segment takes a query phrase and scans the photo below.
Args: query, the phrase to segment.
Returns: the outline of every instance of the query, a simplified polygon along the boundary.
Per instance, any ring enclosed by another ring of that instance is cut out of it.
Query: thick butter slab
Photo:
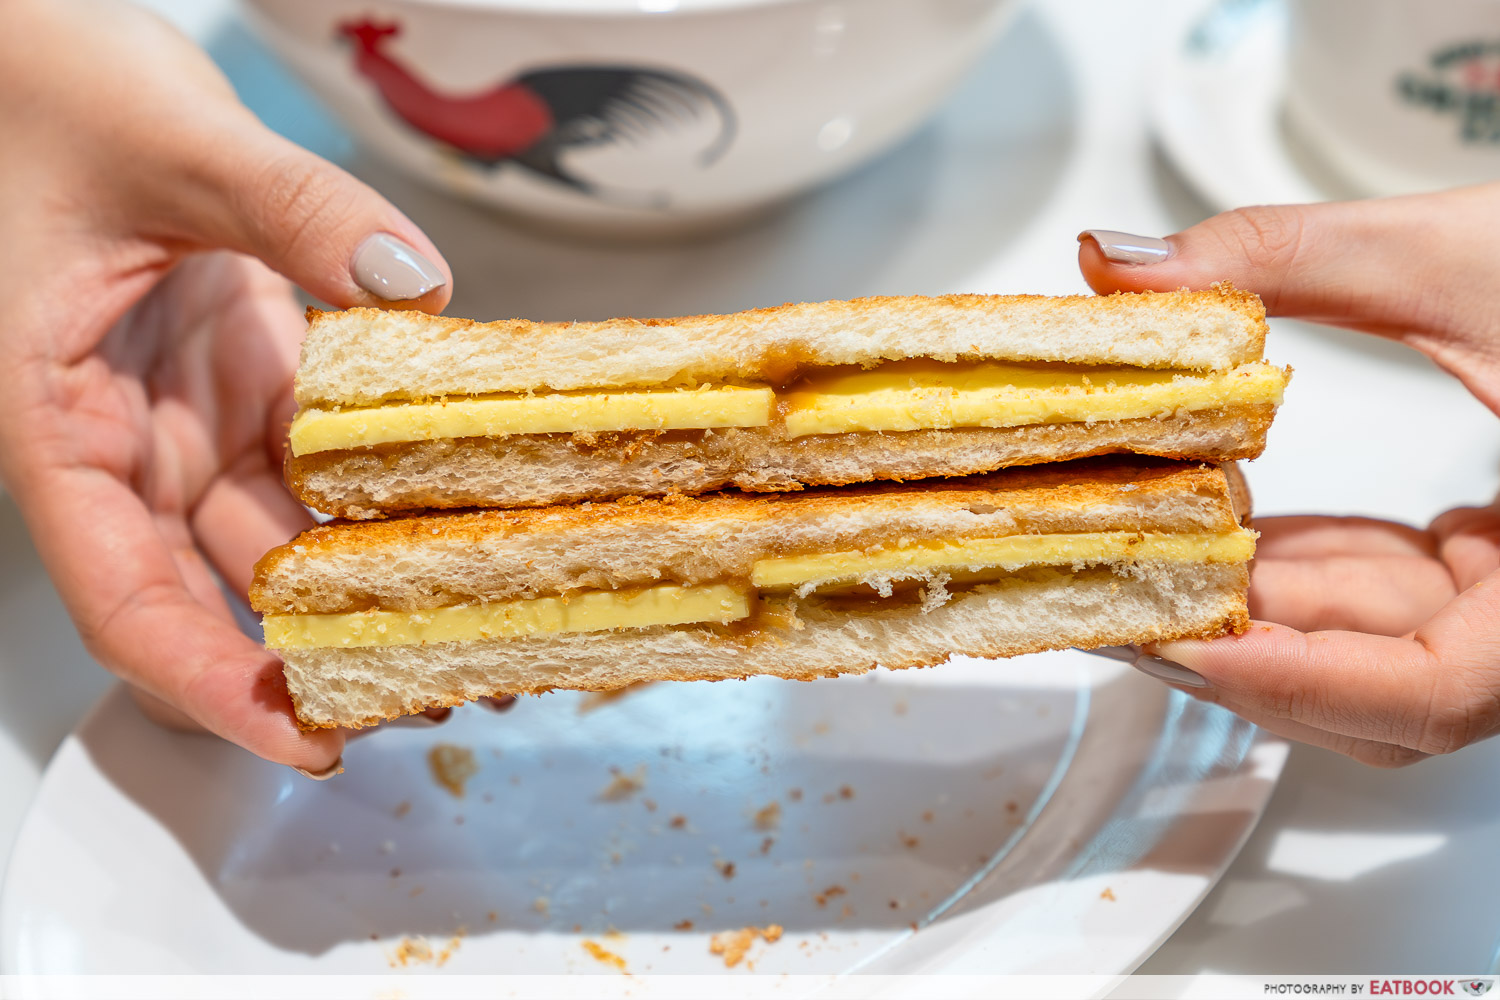
[[[848,551],[759,560],[753,567],[752,584],[758,588],[771,590],[854,581],[869,574],[954,570],[958,571],[996,569],[1011,571],[1031,566],[1063,566],[1130,559],[1181,562],[1246,562],[1253,556],[1256,534],[1245,529],[1224,533],[1171,533],[1106,532],[1027,535],[942,541],[918,541],[874,551]]]
[[[728,584],[693,587],[662,585],[631,593],[592,591],[575,595],[442,608],[416,612],[382,611],[319,615],[269,615],[264,618],[265,646],[275,649],[390,646],[519,637],[546,633],[583,632],[702,622],[728,623],[749,616],[749,597]]]
[[[1203,374],[1130,368],[992,362],[949,364],[919,359],[886,363],[872,370],[808,376],[781,395],[789,437],[850,432],[893,432],[960,427],[1003,427],[1042,423],[1125,420],[1239,405],[1280,403],[1288,375],[1265,362],[1248,364],[1227,372]],[[294,455],[391,443],[525,434],[766,427],[779,397],[771,387],[720,387],[689,389],[576,392],[523,396],[474,398],[334,410],[304,410],[292,421],[291,444]]]
[[[729,387],[606,392],[558,393],[530,396],[472,398],[426,403],[404,403],[339,410],[305,410],[298,413],[291,426],[290,435],[293,455],[389,443],[475,437],[499,437],[521,434],[693,429],[766,426],[769,422],[775,394],[769,387]]]
[[[809,378],[784,395],[786,429],[790,437],[849,432],[893,432],[960,427],[1004,427],[1046,423],[1125,420],[1167,415],[1176,410],[1199,410],[1250,404],[1281,404],[1287,373],[1266,363],[1251,363],[1226,372],[1200,374],[1166,370],[993,362],[954,364],[915,360],[888,363],[872,370]]]

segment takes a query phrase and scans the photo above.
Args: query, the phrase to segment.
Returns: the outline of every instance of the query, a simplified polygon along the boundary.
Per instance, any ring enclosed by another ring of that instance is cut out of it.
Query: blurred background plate
[[[0,960],[6,973],[385,973],[394,968],[461,973],[615,972],[612,954],[632,973],[726,971],[709,946],[712,933],[778,924],[786,930],[778,943],[757,942],[736,974],[876,972],[1128,972],[1180,923],[1222,873],[1255,823],[1279,775],[1286,748],[1221,710],[1188,699],[1111,662],[1071,652],[805,684],[763,678],[742,683],[653,685],[603,703],[567,693],[525,700],[506,716],[461,710],[442,728],[396,730],[350,744],[344,775],[320,785],[213,740],[158,731],[120,689],[110,693],[56,754],[20,834],[0,901]],[[428,758],[440,743],[475,765],[459,796],[436,780]]]
[[[1217,212],[1247,205],[1313,202],[1351,196],[1339,181],[1330,176],[1284,127],[1283,106],[1286,71],[1286,10],[1283,0],[1209,0],[1183,8],[1179,30],[1166,33],[1170,41],[1158,59],[1148,88],[1151,124],[1160,147],[1188,184]]]

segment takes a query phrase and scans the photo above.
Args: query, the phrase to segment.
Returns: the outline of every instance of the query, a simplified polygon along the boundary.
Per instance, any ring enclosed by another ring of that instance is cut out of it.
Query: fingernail
[[[1087,649],[1080,649],[1080,651],[1105,658],[1128,663],[1133,663],[1141,654],[1139,647],[1128,645],[1122,646],[1105,646]]]
[[[352,276],[361,287],[382,299],[393,301],[416,299],[445,284],[446,280],[437,266],[405,242],[388,233],[377,233],[364,241],[355,252],[351,265]]]
[[[297,772],[314,781],[325,781],[337,774],[343,772],[342,757],[340,756],[333,763],[323,770],[315,772],[299,767],[293,767]]]
[[[1209,686],[1205,678],[1180,664],[1152,654],[1141,654],[1132,662],[1135,668],[1148,675],[1168,683],[1194,688],[1205,688]]]
[[[483,697],[478,700],[478,704],[492,711],[499,713],[507,711],[514,706],[516,700],[515,696],[504,696],[500,697]]]
[[[1140,265],[1158,263],[1167,259],[1171,250],[1170,244],[1162,239],[1109,230],[1095,229],[1081,232],[1078,238],[1080,242],[1086,239],[1093,239],[1107,259],[1115,262]]]

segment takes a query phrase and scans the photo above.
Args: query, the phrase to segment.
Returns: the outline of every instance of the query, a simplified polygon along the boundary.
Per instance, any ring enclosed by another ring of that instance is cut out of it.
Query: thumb
[[[1489,244],[1500,221],[1500,183],[1422,195],[1351,202],[1243,208],[1221,214],[1163,240],[1103,230],[1080,233],[1079,265],[1087,282],[1099,293],[1206,287],[1222,280],[1261,295],[1269,314],[1340,326],[1402,340],[1453,373],[1493,409],[1500,408],[1500,349],[1485,311],[1500,293],[1500,276],[1479,249]]]
[[[161,234],[188,243],[194,249],[228,249],[254,256],[317,298],[338,307],[401,305],[433,312],[442,311],[450,296],[451,272],[439,252],[417,226],[378,193],[343,170],[270,131],[245,110],[219,122],[217,141],[204,141],[188,166],[188,184],[178,186],[156,218],[177,231]]]
[[[1223,280],[1260,295],[1269,313],[1349,325],[1388,314],[1392,299],[1401,295],[1390,279],[1404,272],[1407,244],[1397,233],[1409,223],[1396,205],[1379,202],[1251,207],[1223,213],[1163,240],[1104,230],[1088,230],[1080,235],[1079,265],[1090,286],[1100,292],[1202,288]]]

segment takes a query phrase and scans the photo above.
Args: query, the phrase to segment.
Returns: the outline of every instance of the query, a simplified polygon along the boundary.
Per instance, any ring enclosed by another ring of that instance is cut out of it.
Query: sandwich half
[[[1235,469],[1143,458],[1110,458],[1026,468],[918,485],[890,484],[778,494],[635,499],[562,508],[446,513],[317,527],[268,554],[257,567],[251,605],[264,616],[265,643],[280,654],[299,720],[306,727],[350,727],[485,696],[564,689],[611,690],[642,681],[740,678],[760,674],[799,679],[936,664],[955,653],[991,657],[1058,649],[1214,636],[1247,628],[1246,590],[1255,534],[1242,526],[1247,500]]]
[[[423,508],[538,506],[632,495],[696,494],[727,487],[750,491],[786,491],[811,486],[955,476],[1112,453],[1134,453],[1207,462],[1258,456],[1289,373],[1263,362],[1264,309],[1256,296],[1221,285],[1209,291],[1050,298],[1037,296],[958,296],[878,299],[783,306],[732,315],[588,323],[472,322],[417,313],[356,309],[329,314],[313,310],[295,386],[299,410],[291,428],[287,480],[305,505],[344,518],[367,519]]]

